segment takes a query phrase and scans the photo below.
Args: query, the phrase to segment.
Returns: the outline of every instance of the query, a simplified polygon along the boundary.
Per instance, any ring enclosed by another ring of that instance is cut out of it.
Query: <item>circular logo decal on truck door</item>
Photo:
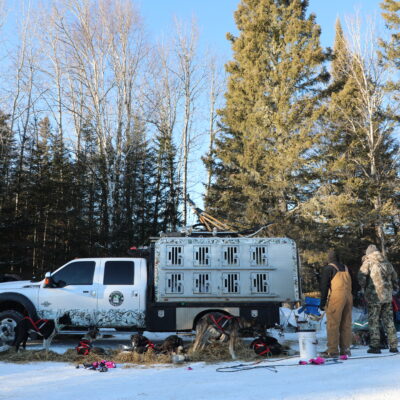
[[[119,306],[123,303],[124,299],[124,297],[122,293],[118,291],[113,291],[109,296],[109,301],[112,306]]]

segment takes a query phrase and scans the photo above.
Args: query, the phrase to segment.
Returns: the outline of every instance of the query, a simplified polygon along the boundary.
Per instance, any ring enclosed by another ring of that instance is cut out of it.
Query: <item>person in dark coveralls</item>
[[[392,293],[398,291],[397,275],[392,265],[381,253],[375,245],[369,245],[363,258],[363,262],[358,274],[358,278],[361,289],[365,292],[365,298],[367,302],[368,312],[368,325],[370,337],[370,347],[367,353],[381,353],[380,344],[380,323],[382,323],[388,337],[389,351],[393,353],[398,353],[398,343],[396,330],[393,319],[392,298]]]
[[[326,309],[327,323],[327,350],[321,354],[321,356],[330,357],[336,357],[340,355],[351,355],[350,348],[352,341],[352,314],[353,298],[352,293],[355,287],[351,274],[347,267],[343,264],[339,262],[335,250],[329,250],[327,259],[328,263],[322,270],[320,284],[321,296],[320,307],[321,311]]]

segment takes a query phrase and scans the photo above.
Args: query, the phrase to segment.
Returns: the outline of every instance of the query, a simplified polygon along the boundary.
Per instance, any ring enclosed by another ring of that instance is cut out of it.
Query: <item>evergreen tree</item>
[[[8,117],[0,109],[0,210],[1,210],[9,203],[8,199],[10,194],[10,188],[12,183],[13,173],[13,164],[15,161],[15,145],[12,133],[7,123]]]
[[[381,46],[382,44],[384,58],[388,61],[394,64],[396,68],[400,68],[400,1],[394,0],[385,0],[381,3],[381,7],[383,11],[382,15],[385,21],[386,25],[390,32],[390,41],[381,41]]]
[[[149,236],[154,235],[152,231],[152,221],[151,219],[154,205],[153,200],[153,177],[154,161],[151,154],[146,136],[146,128],[140,117],[136,116],[132,127],[126,140],[124,151],[124,164],[122,194],[122,215],[120,228],[118,232],[119,251],[125,253],[131,244],[140,245],[147,244]]]
[[[235,13],[235,19],[239,32],[239,37],[228,36],[232,44],[234,59],[225,66],[229,75],[225,109],[220,110],[224,132],[217,141],[215,152],[215,168],[216,182],[211,188],[206,203],[210,213],[227,219],[232,223],[243,225],[262,224],[275,221],[274,234],[293,233],[286,224],[293,212],[309,195],[310,186],[309,167],[316,138],[314,129],[319,109],[319,91],[328,76],[322,65],[327,57],[320,46],[320,27],[316,24],[314,15],[306,16],[308,2],[299,0],[243,0]]]
[[[363,175],[362,166],[366,164],[366,160],[361,160],[365,152],[356,132],[351,127],[351,120],[355,126],[361,123],[358,112],[360,92],[352,75],[352,55],[345,37],[339,20],[337,20],[331,67],[331,81],[328,90],[330,97],[324,106],[319,125],[321,132],[318,148],[318,161],[315,167],[316,189],[309,201],[302,206],[302,213],[310,227],[307,243],[303,243],[304,252],[303,257],[304,261],[310,265],[321,265],[324,261],[327,247],[333,246],[340,250],[348,266],[356,260],[347,258],[346,249],[351,249],[352,254],[360,245],[359,239],[363,216],[368,210],[368,203],[366,199],[366,183]]]
[[[74,227],[70,229],[71,256],[75,257],[92,256],[99,255],[99,247],[95,245],[99,240],[99,202],[100,190],[98,178],[99,158],[95,132],[90,122],[86,122],[81,129],[80,136],[81,140],[81,144],[75,158],[72,170],[73,171],[72,184],[70,191],[73,202],[72,206],[75,216],[75,223]]]
[[[13,213],[14,209],[13,198],[13,193],[15,181],[15,174],[16,150],[13,135],[8,123],[8,116],[0,110],[0,273],[8,272],[12,271],[12,265],[14,260],[11,260],[11,241],[12,237],[11,233],[13,230],[14,224]]]
[[[172,138],[172,134],[167,127],[160,127],[159,131],[155,138],[153,148],[156,169],[155,170],[154,179],[155,187],[154,198],[155,204],[152,222],[154,235],[163,232],[167,232],[176,231],[180,221],[178,209],[179,190],[180,184],[177,174],[177,164],[176,159],[177,151]]]
[[[382,15],[390,34],[390,39],[386,41],[381,39],[382,53],[383,59],[387,61],[388,65],[398,71],[400,68],[400,1],[394,0],[385,0],[381,3]],[[393,259],[399,259],[400,253],[400,219],[399,217],[400,211],[391,220],[389,231],[393,234],[393,239],[390,250],[393,255]],[[393,201],[396,206],[397,210],[400,210],[400,186],[399,177],[400,173],[398,169],[397,174],[395,188],[393,195]],[[392,91],[398,103],[399,98],[400,80],[398,79],[389,82],[387,86],[387,90]],[[397,76],[397,74],[392,75]]]
[[[386,103],[380,100],[383,88],[380,79],[374,79],[373,72],[379,72],[375,77],[379,76],[380,68],[375,57],[370,60],[365,60],[360,52],[350,50],[338,20],[336,27],[336,33],[332,66],[331,96],[326,106],[320,125],[322,132],[319,150],[318,189],[308,203],[303,206],[303,214],[314,224],[319,237],[309,241],[309,246],[314,250],[309,252],[308,256],[322,262],[324,257],[316,254],[326,251],[326,244],[340,248],[345,262],[349,265],[358,265],[360,257],[368,242],[380,243],[385,250],[385,225],[397,214],[393,203],[394,185],[396,178],[396,164],[394,156],[398,148],[392,137],[393,128]],[[367,68],[377,63],[372,71]]]

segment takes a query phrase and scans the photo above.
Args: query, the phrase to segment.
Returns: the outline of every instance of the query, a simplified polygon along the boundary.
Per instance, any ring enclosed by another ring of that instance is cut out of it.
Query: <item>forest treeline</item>
[[[297,241],[301,255],[304,291],[316,286],[314,273],[323,263],[327,249],[336,246],[344,263],[357,269],[366,246],[373,242],[399,267],[400,245],[399,124],[400,1],[386,0],[381,3],[385,34],[376,35],[371,22],[362,24],[357,16],[343,24],[338,20],[333,48],[323,49],[320,42],[321,29],[305,0],[240,0],[234,16],[238,33],[226,35],[232,46],[232,59],[226,63],[224,77],[215,58],[200,53],[196,25],[176,23],[176,29],[158,43],[150,41],[139,12],[132,0],[54,0],[42,8],[28,9],[20,20],[19,36],[6,46],[8,53],[0,60],[0,175],[0,272],[15,272],[25,276],[40,275],[77,256],[124,255],[131,244],[145,245],[151,235],[179,229],[188,223],[186,199],[194,183],[203,185],[207,212],[240,228],[269,224],[263,235],[292,237]],[[207,173],[200,175],[201,161]]]

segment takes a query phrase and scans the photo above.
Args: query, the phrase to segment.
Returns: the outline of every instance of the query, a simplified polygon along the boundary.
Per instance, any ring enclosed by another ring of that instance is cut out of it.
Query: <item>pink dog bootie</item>
[[[315,357],[317,358],[311,359],[310,358],[309,363],[312,364],[317,365],[321,365],[325,363],[325,358],[319,357]]]

